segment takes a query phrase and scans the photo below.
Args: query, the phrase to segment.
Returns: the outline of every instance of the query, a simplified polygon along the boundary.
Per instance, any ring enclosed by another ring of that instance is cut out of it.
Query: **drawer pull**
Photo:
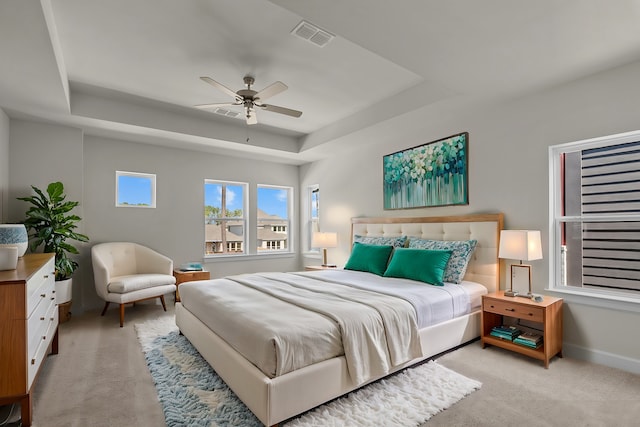
[[[505,308],[505,310],[511,312],[515,312],[515,309],[511,308]]]
[[[47,337],[46,336],[42,336],[42,339],[45,340],[46,340]]]
[[[44,278],[47,279],[49,278],[49,275],[44,275]]]
[[[44,298],[46,297],[46,294],[40,294],[41,297]]]
[[[40,317],[40,320],[43,321],[45,320],[45,317]]]
[[[51,297],[51,300],[55,300],[55,297]]]
[[[34,365],[36,361],[36,359],[31,359],[31,364]]]

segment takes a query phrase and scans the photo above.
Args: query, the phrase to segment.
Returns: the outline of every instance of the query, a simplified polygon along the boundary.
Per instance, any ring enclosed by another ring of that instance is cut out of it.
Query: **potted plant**
[[[26,218],[24,225],[30,233],[31,242],[29,248],[33,253],[38,247],[43,246],[43,253],[55,253],[56,300],[60,307],[60,321],[68,320],[69,310],[71,303],[72,275],[79,265],[74,259],[70,258],[68,254],[79,254],[79,251],[67,241],[89,242],[89,238],[85,235],[74,231],[81,218],[76,215],[69,213],[80,203],[75,201],[65,201],[64,187],[61,182],[53,182],[48,185],[46,194],[35,186],[31,186],[36,195],[17,199],[30,203],[31,207],[26,212]]]

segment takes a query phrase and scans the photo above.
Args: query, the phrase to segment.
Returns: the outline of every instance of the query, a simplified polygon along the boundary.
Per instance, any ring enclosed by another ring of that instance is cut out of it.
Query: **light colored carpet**
[[[180,336],[171,318],[164,322],[154,320],[136,325],[136,329],[165,414],[166,423],[169,427],[188,426],[221,426],[226,425],[261,426],[261,424],[238,398],[228,388],[184,336]],[[371,384],[346,396],[328,403],[284,424],[286,427],[343,426],[373,427],[386,426],[417,426],[429,419],[435,414],[446,409],[479,388],[481,383],[463,376],[435,362],[429,362]]]
[[[547,369],[538,361],[494,347],[483,349],[478,341],[438,358],[439,363],[465,376],[482,382],[482,388],[445,410],[435,415],[420,427],[457,427],[602,426],[626,427],[637,426],[640,419],[640,376],[619,370],[570,358],[554,358]],[[34,389],[34,427],[165,427],[164,415],[134,329],[134,324],[153,319],[173,316],[173,304],[167,304],[168,314],[156,305],[139,304],[133,308],[127,308],[124,328],[119,328],[117,307],[108,311],[102,318],[98,309],[74,316],[60,327],[60,354],[47,357]]]

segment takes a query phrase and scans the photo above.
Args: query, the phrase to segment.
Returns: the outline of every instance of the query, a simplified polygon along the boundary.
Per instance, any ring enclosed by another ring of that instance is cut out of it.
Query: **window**
[[[246,217],[247,207],[247,183],[205,180],[204,189],[205,250],[205,256],[245,254],[247,221]]]
[[[156,175],[152,174],[121,171],[116,171],[116,207],[127,207],[152,208],[156,208]]]
[[[320,199],[320,191],[318,185],[314,185],[307,187],[307,194],[306,219],[305,246],[308,252],[318,252],[318,249],[311,246],[313,233],[319,231]]]
[[[292,187],[283,187],[263,185],[258,185],[257,190],[257,251],[259,254],[277,251],[284,251],[288,252],[292,251],[291,238]]]
[[[555,289],[582,293],[586,295],[640,302],[640,131],[550,147],[551,193],[551,273]]]

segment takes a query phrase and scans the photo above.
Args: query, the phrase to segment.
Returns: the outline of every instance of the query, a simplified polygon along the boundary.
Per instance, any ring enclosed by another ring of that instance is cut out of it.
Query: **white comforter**
[[[268,273],[233,276],[221,279],[180,284],[182,304],[217,334],[271,378],[314,363],[344,354],[352,380],[357,384],[388,373],[393,367],[421,356],[418,323],[432,323],[450,318],[458,311],[468,310],[468,295],[465,301],[453,284],[449,290],[402,279],[386,279],[367,273],[337,270],[299,273]],[[419,297],[420,291],[430,293],[436,304],[429,308]]]

